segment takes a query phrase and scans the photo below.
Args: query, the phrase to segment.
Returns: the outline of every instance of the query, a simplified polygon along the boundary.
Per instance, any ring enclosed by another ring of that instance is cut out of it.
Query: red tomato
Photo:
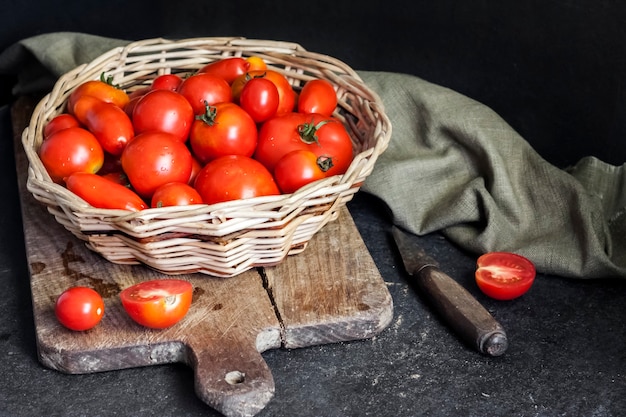
[[[56,116],[47,123],[44,128],[43,135],[44,139],[45,139],[54,133],[69,127],[80,127],[80,122],[72,115],[67,113],[63,113]]]
[[[475,273],[476,282],[480,289],[488,296],[500,300],[509,300],[519,297],[527,292],[533,284],[536,273],[535,267],[531,261],[524,257],[513,253],[505,252],[490,252],[479,257],[477,261],[477,269]]]
[[[105,151],[114,156],[119,156],[126,145],[134,136],[134,128],[130,118],[124,110],[114,104],[105,102],[96,98],[89,96],[84,96],[77,100],[75,104],[75,110],[76,116],[87,128],[91,132],[95,135]]]
[[[102,167],[104,160],[104,152],[101,145],[93,134],[84,128],[78,127],[71,127],[57,132],[52,135],[43,141],[38,153],[43,164],[53,181],[57,183],[62,183],[66,177],[75,172],[83,172],[96,173]]]
[[[332,166],[331,159],[323,157],[319,157],[309,150],[295,150],[285,155],[279,160],[274,169],[274,177],[278,186],[282,193],[292,193],[307,184],[326,177],[326,172]]]
[[[175,74],[162,74],[164,75],[157,76],[152,82],[150,89],[153,90],[165,89],[166,90],[177,91],[180,85],[184,81],[181,77]]]
[[[307,82],[302,89],[298,97],[297,108],[298,112],[305,113],[317,113],[326,116],[331,116],[337,105],[337,97],[336,92],[333,86],[329,81],[322,79],[314,79]]]
[[[227,201],[271,195],[278,195],[280,192],[270,172],[260,163],[252,158],[240,155],[226,155],[209,162],[199,173],[195,182],[195,187],[201,196],[204,203],[211,204]]]
[[[240,96],[244,85],[250,80],[256,78],[267,78],[275,84],[278,90],[279,96],[279,105],[276,114],[279,115],[286,113],[291,112],[295,109],[296,98],[296,94],[291,85],[285,76],[278,72],[270,69],[263,70],[258,70],[250,71],[236,78],[231,85],[233,101],[239,102]]]
[[[128,94],[122,90],[114,86],[107,82],[100,80],[90,80],[81,84],[74,89],[68,98],[67,106],[67,110],[70,114],[74,114],[74,105],[79,98],[83,96],[89,96],[97,98],[103,101],[112,103],[123,109],[130,100]]]
[[[152,131],[156,131],[169,133],[175,136],[182,142],[186,142],[194,117],[193,108],[184,96],[176,92],[168,90],[153,90],[144,95],[136,104],[132,114],[132,122],[134,126],[136,134]]]
[[[102,176],[96,174],[76,172],[67,177],[66,184],[68,189],[94,207],[108,209],[117,209],[135,211],[139,211],[148,208],[144,201],[133,191],[125,186]]]
[[[206,113],[194,121],[189,138],[189,142],[195,156],[202,164],[224,155],[239,155],[252,156],[256,148],[258,132],[255,122],[247,112],[237,105],[231,102],[217,104],[208,108]]]
[[[151,200],[151,207],[156,208],[160,207],[202,204],[202,199],[198,192],[190,185],[186,183],[176,182],[172,182],[163,185],[156,189]]]
[[[225,58],[209,63],[197,71],[199,73],[207,73],[221,78],[227,81],[229,84],[233,82],[236,77],[245,73],[250,68],[250,62],[243,58],[239,57],[232,57],[228,58]]]
[[[315,114],[304,114],[295,112],[275,117],[263,123],[259,131],[258,142],[254,157],[266,166],[272,172],[276,164],[283,156],[292,151],[300,149],[309,150],[319,157],[332,158],[332,167],[326,172],[327,176],[342,174],[346,171],[352,161],[353,156],[352,141],[345,127],[338,119]]]
[[[68,329],[76,331],[82,331],[90,329],[96,326],[101,320],[104,314],[105,309],[103,300],[99,293],[88,287],[77,286],[65,290],[57,299],[55,305],[55,314],[59,322]]]
[[[279,104],[279,97],[278,90],[273,82],[265,78],[255,78],[248,81],[242,89],[239,100],[240,105],[252,118],[257,124],[267,120],[275,115]]]
[[[125,310],[134,321],[143,326],[155,329],[162,329],[170,327],[180,321],[187,313],[191,305],[193,293],[193,286],[187,281],[176,279],[157,279],[138,283],[125,289],[120,294],[120,300]]]
[[[214,105],[218,103],[228,102],[232,101],[232,95],[230,86],[226,80],[217,76],[206,73],[200,73],[186,78],[179,87],[178,92],[188,100],[192,107],[195,115],[202,114],[206,112],[207,105]]]
[[[188,182],[192,169],[192,155],[186,145],[175,136],[169,133],[152,131],[137,135],[126,147],[121,156],[122,167],[133,187],[139,195],[145,198],[151,198],[155,190],[162,185],[171,182]],[[157,90],[165,92],[168,90]]]

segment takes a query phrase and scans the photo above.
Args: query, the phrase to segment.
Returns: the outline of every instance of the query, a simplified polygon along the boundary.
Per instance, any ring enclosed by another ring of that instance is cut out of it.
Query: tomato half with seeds
[[[489,297],[499,300],[510,300],[521,296],[527,292],[533,284],[536,274],[536,270],[534,264],[528,259],[520,255],[508,252],[490,252],[479,257],[477,261],[477,268],[475,273],[475,277],[478,287]]]
[[[105,308],[103,300],[99,293],[92,288],[81,286],[76,286],[65,290],[57,299],[55,305],[55,315],[60,323],[68,329],[76,331],[83,331],[88,330],[96,326],[101,320],[104,314]]]
[[[120,294],[120,300],[125,310],[134,321],[143,326],[155,329],[162,329],[170,327],[179,322],[187,313],[192,303],[193,287],[190,282],[178,279],[157,279],[138,283],[123,290]]]

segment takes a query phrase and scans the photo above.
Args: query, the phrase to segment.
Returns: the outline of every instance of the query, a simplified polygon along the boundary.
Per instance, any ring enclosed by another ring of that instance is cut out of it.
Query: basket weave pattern
[[[342,206],[349,201],[372,170],[377,158],[387,147],[391,134],[391,126],[379,97],[363,83],[357,73],[341,61],[328,56],[307,51],[297,44],[285,42],[236,38],[199,38],[174,41],[158,38],[135,42],[112,50],[62,76],[51,91],[36,106],[29,125],[23,132],[22,141],[29,163],[27,188],[39,202],[43,203],[59,223],[111,262],[125,264],[142,263],[167,274],[177,274],[197,272],[220,277],[230,277],[255,267],[276,265],[287,256],[301,252],[314,234],[328,222],[336,219]],[[43,128],[48,121],[65,110],[65,102],[74,88],[87,80],[98,79],[102,73],[113,77],[113,83],[121,86],[128,92],[147,86],[158,75],[170,73],[185,75],[213,61],[232,56],[258,56],[264,59],[268,67],[284,74],[296,90],[313,77],[327,79],[336,87],[339,105],[335,115],[345,124],[353,140],[354,160],[344,175],[327,178],[313,183],[292,194],[254,198],[209,205],[152,208],[137,212],[94,208],[62,186],[53,183],[37,154],[43,138]]]

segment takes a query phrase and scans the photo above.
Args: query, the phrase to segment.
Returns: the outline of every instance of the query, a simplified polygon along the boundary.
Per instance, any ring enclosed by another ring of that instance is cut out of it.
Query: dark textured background
[[[120,1],[87,2],[83,0],[55,0],[20,2],[5,2],[0,19],[0,50],[21,38],[52,31],[79,31],[120,38],[135,39],[154,37],[221,36],[244,36],[250,38],[287,40],[299,43],[307,49],[341,58],[356,69],[406,72],[454,89],[488,105],[501,115],[547,159],[558,166],[566,166],[587,155],[595,155],[607,162],[621,164],[625,159],[626,103],[623,85],[626,75],[626,4],[613,0],[474,0],[427,0],[321,1],[300,3],[281,0],[271,2],[235,1]],[[11,81],[3,77],[2,83],[4,92]]]
[[[128,39],[155,37],[233,36],[294,41],[308,49],[338,57],[357,69],[406,72],[457,90],[494,108],[549,161],[563,167],[587,155],[595,155],[606,161],[621,165],[626,158],[623,80],[626,76],[626,4],[617,1],[597,0],[552,1],[464,0],[352,2],[348,1],[286,2],[200,1],[109,1],[61,0],[18,2],[0,0],[0,50],[25,37],[52,31],[77,31]],[[372,197],[360,193],[348,206],[393,297],[395,313],[390,327],[371,340],[263,353],[276,381],[276,395],[260,416],[290,416],[573,416],[615,417],[626,415],[626,281],[574,280],[540,274],[529,294],[511,302],[498,302],[481,295],[472,281],[475,259],[435,234],[423,238],[424,248],[454,277],[481,301],[506,328],[512,344],[503,358],[485,358],[460,343],[433,314],[426,301],[409,284],[388,234],[390,222],[385,209]],[[24,253],[8,106],[0,106],[0,195],[4,201],[0,216],[0,284],[4,295],[0,308],[0,416],[209,416],[218,415],[194,395],[192,370],[182,365],[168,365],[86,375],[67,375],[42,367],[37,360],[27,266]],[[10,90],[15,75],[1,74],[2,105],[11,102]]]

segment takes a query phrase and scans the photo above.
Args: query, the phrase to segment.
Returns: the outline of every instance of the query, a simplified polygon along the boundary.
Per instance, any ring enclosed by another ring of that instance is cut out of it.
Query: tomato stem
[[[316,161],[316,162],[318,166],[322,171],[322,172],[326,172],[331,169],[334,165],[332,159],[332,157],[326,156],[319,156]]]
[[[309,123],[304,123],[297,126],[297,130],[300,136],[301,140],[305,143],[310,144],[315,143],[319,145],[319,140],[317,135],[317,131],[324,125],[330,122],[330,120],[324,120],[315,125],[313,122]]]
[[[217,116],[217,108],[214,106],[210,106],[206,100],[205,103],[205,112],[196,116],[196,120],[200,120],[207,124],[207,125],[212,126],[216,123],[215,120]]]
[[[116,84],[113,84],[113,76],[109,75],[110,76],[105,76],[105,74],[103,71],[100,76],[100,81],[112,86],[117,89],[120,89],[120,86]]]

